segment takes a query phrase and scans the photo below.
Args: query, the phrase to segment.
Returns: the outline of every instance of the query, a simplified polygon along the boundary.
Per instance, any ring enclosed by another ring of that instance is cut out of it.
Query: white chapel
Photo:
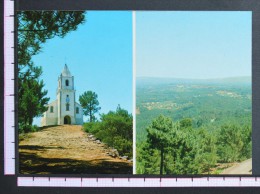
[[[82,125],[83,123],[83,112],[82,108],[80,104],[76,102],[75,98],[75,94],[76,90],[74,88],[74,76],[72,76],[66,64],[65,64],[64,68],[61,74],[58,78],[58,87],[56,93],[57,99],[49,104],[47,105],[49,109],[45,112],[44,113],[41,122],[41,126],[56,125],[71,124],[78,125]]]

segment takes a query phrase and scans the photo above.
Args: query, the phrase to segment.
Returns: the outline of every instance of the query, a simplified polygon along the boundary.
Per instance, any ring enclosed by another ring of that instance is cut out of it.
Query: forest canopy
[[[183,80],[174,79],[162,80],[154,78],[153,82],[148,79],[143,78],[141,81],[137,79],[136,99],[137,113],[136,117],[137,163],[137,174],[217,174],[222,173],[223,169],[237,162],[241,162],[252,157],[252,100],[251,79],[242,79],[238,82],[239,78],[224,80]]]
[[[209,132],[208,130],[203,127],[195,130],[188,126],[184,126],[180,123],[188,119],[181,120],[180,122],[174,122],[169,118],[161,115],[153,120],[151,125],[147,127],[147,141],[138,144],[137,147],[137,173],[144,174],[191,174],[212,173],[211,169],[215,167],[218,162],[237,162],[242,161],[251,157],[251,148],[252,144],[251,139],[251,130],[249,126],[227,125],[223,126],[217,130]]]

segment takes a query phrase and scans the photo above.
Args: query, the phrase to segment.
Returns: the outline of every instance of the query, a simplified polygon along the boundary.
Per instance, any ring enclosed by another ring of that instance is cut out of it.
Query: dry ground
[[[60,126],[55,126],[47,127],[38,132],[30,133],[20,137],[19,146],[19,153],[20,173],[25,174],[78,174],[82,173],[87,174],[132,174],[132,163],[118,158],[114,158],[107,155],[108,149],[104,143],[99,144],[94,141],[83,131],[81,126],[71,125],[62,125]]]
[[[246,160],[240,163],[235,164],[234,166],[228,168],[221,172],[223,173],[220,174],[242,174],[240,175],[247,174],[252,174],[252,158],[247,160]]]

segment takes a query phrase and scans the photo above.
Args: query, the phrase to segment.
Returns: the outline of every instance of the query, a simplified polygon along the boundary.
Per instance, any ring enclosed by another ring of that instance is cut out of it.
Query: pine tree
[[[34,117],[38,117],[42,115],[43,112],[47,111],[47,107],[46,106],[50,98],[46,97],[47,92],[48,91],[43,89],[44,85],[43,80],[38,79],[42,73],[42,71],[40,67],[35,67],[30,69],[30,71],[34,73],[34,77],[28,76],[27,76],[22,79],[18,79],[19,81],[19,87],[18,91],[19,105],[18,113],[19,117],[18,116],[19,130],[20,132],[24,131],[25,132],[29,132],[31,128],[33,120]]]
[[[160,116],[153,120],[151,125],[147,128],[147,140],[151,148],[152,148],[156,149],[160,151],[160,174],[162,175],[164,171],[163,172],[164,161],[164,157],[165,153],[167,150],[166,148],[170,145],[171,141],[170,131],[171,131],[173,127],[173,123],[171,119],[162,115],[160,115]]]
[[[89,116],[89,120],[90,122],[94,122],[96,119],[95,115],[101,108],[99,106],[98,96],[95,92],[89,91],[85,92],[83,94],[79,96],[79,101],[83,109],[83,112],[85,116]]]

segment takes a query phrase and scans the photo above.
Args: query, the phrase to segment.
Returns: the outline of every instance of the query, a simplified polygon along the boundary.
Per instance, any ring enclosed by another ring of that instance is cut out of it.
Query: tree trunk
[[[90,122],[92,122],[92,112],[90,108]]]
[[[164,154],[164,150],[162,146],[161,151],[161,158],[160,171],[160,175],[164,174],[163,173],[163,163],[164,157],[163,159]]]
[[[29,125],[32,125],[33,121],[33,118],[31,116],[29,119]]]

